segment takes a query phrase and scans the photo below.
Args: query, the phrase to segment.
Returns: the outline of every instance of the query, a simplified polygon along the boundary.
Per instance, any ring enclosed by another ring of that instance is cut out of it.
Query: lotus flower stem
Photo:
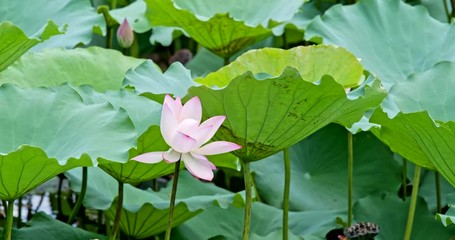
[[[12,238],[12,233],[13,223],[14,215],[13,217],[14,211],[14,200],[9,200],[7,204],[6,223],[5,230],[4,228],[5,233],[4,238],[6,240],[11,240]]]
[[[176,194],[180,168],[180,163],[181,161],[180,160],[175,163],[175,167],[173,183],[172,188],[170,203],[169,216],[168,224],[167,224],[165,236],[165,240],[170,240],[171,234],[171,230],[173,226],[173,218],[175,203]]]
[[[440,179],[440,175],[436,170],[435,173],[435,177],[436,191],[437,209],[437,213],[441,213],[441,206],[442,208],[441,199],[441,188]]]
[[[112,231],[110,238],[111,240],[115,240],[118,232],[121,215],[123,206],[124,190],[124,183],[120,181],[118,181],[118,194],[116,210]]]
[[[405,202],[407,195],[407,161],[404,157],[402,163],[402,178],[403,194],[403,199]]]
[[[282,238],[283,240],[287,240],[288,238],[288,224],[289,204],[290,187],[291,169],[291,164],[289,154],[289,148],[285,148],[283,151],[283,155],[285,172],[285,181],[283,197],[283,233]]]
[[[244,225],[243,234],[243,240],[247,240],[249,239],[250,229],[251,216],[252,198],[252,180],[250,170],[250,163],[248,162],[243,162],[244,177],[245,189],[246,200],[245,201]]]
[[[87,167],[83,167],[82,170],[82,184],[80,193],[75,205],[67,222],[68,224],[72,224],[72,223],[76,217],[77,213],[78,213],[86,194],[87,186],[88,171]]]
[[[415,211],[417,201],[419,186],[421,168],[419,165],[415,165],[413,183],[412,182],[413,186],[412,190],[411,199],[408,215],[408,219],[405,232],[404,239],[405,240],[410,240],[411,238],[411,234],[412,230]]]
[[[350,132],[348,132],[348,220],[347,222],[348,226],[352,225],[353,213],[353,164],[354,160],[353,145],[353,134]]]

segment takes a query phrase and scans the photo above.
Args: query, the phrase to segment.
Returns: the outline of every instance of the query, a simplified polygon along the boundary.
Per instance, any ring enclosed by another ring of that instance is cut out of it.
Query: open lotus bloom
[[[145,163],[156,163],[164,160],[169,163],[173,163],[182,160],[191,174],[201,179],[208,180],[212,180],[214,175],[212,171],[216,169],[215,165],[208,160],[204,155],[212,155],[224,153],[236,150],[242,147],[232,142],[222,141],[217,141],[201,146],[211,139],[222,124],[226,116],[215,116],[201,123],[202,111],[201,103],[198,97],[191,98],[183,107],[180,98],[174,99],[166,94],[162,110],[161,123],[161,133],[165,141],[171,148],[165,152],[149,152],[132,158],[133,160]]]

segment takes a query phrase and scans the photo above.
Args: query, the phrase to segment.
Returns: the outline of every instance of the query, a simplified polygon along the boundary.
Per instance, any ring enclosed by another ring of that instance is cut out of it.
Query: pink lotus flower
[[[117,40],[120,47],[125,48],[129,48],[132,44],[134,40],[134,33],[129,24],[126,17],[120,26],[117,31]]]
[[[175,100],[166,94],[162,110],[161,123],[161,133],[165,141],[171,148],[165,152],[149,152],[132,158],[133,160],[145,163],[157,163],[164,159],[167,163],[173,163],[182,160],[191,174],[201,179],[208,180],[212,180],[214,175],[213,172],[217,167],[204,156],[224,153],[236,150],[242,148],[238,144],[225,141],[217,141],[201,146],[212,138],[225,119],[225,116],[215,116],[201,123],[202,111],[201,103],[198,97],[191,98],[186,104],[182,106],[180,97]]]

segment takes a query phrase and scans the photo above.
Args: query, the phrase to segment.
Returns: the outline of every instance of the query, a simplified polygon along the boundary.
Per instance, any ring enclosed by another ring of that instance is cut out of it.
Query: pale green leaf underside
[[[346,95],[342,86],[329,77],[324,77],[317,85],[303,80],[296,69],[289,67],[284,70],[282,75],[264,80],[257,80],[251,72],[247,72],[231,81],[227,87],[221,90],[213,90],[203,86],[190,88],[188,93],[192,96],[197,96],[201,99],[204,117],[220,115],[225,115],[227,118],[215,136],[216,139],[234,142],[244,147],[234,153],[243,161],[255,161],[274,154],[279,151],[294,144],[319,129],[332,122],[338,122],[346,126],[350,126],[359,119],[367,109],[377,106],[382,100],[385,94],[377,82],[371,87],[366,85],[364,94],[354,100],[349,100]]]
[[[88,84],[93,86],[96,91],[116,90],[121,88],[125,72],[129,69],[137,66],[146,60],[123,56],[120,52],[113,50],[105,49],[97,47],[91,47],[86,49],[80,48],[69,50],[60,48],[50,49],[37,53],[33,53],[25,55],[7,69],[0,73],[0,83],[13,83],[19,86],[26,87],[49,86],[56,86],[66,82],[70,83],[74,86]]]
[[[231,80],[247,71],[251,71],[254,74],[264,73],[273,76],[278,76],[289,66],[297,69],[302,79],[311,82],[319,81],[323,75],[330,75],[340,84],[346,88],[359,85],[363,80],[363,69],[356,57],[344,49],[331,46],[321,46],[301,47],[297,47],[287,50],[272,48],[266,48],[250,51],[242,55],[230,64],[213,73],[208,74],[206,77],[196,79],[196,81],[207,86],[212,86],[225,87]]]
[[[430,16],[425,8],[421,6],[412,7],[402,1],[390,0],[362,0],[353,5],[347,6],[338,5],[331,8],[321,17],[317,17],[307,28],[305,34],[306,38],[317,36],[322,37],[325,44],[333,44],[344,47],[361,59],[365,69],[377,74],[388,91],[394,84],[405,80],[410,74],[427,70],[440,61],[455,61],[455,26],[439,22]]]
[[[26,0],[16,1],[0,0],[0,21],[10,21],[19,27],[29,36],[39,32],[46,23],[50,20],[54,21],[59,26],[66,26],[66,33],[62,35],[56,36],[41,44],[34,48],[35,50],[53,47],[61,47],[74,48],[78,43],[88,44],[92,39],[94,27],[98,27],[105,28],[104,20],[102,15],[96,13],[95,9],[91,6],[90,1],[72,0],[61,0],[57,1],[39,0]]]
[[[116,110],[108,104],[95,104],[87,105],[83,103],[81,97],[70,87],[64,86],[53,89],[36,88],[32,89],[20,89],[12,85],[7,84],[0,87],[0,116],[0,151],[1,155],[0,168],[1,175],[0,198],[5,199],[14,199],[29,191],[35,187],[58,174],[75,167],[91,165],[99,158],[107,159],[115,161],[126,161],[128,157],[127,152],[134,144],[135,136],[133,124],[123,109]]]
[[[146,16],[153,26],[159,26],[180,27],[191,37],[203,46],[222,57],[229,57],[245,47],[254,43],[272,34],[271,30],[265,28],[261,26],[253,27],[249,27],[243,22],[234,20],[226,14],[217,14],[207,20],[200,20],[191,12],[187,10],[181,10],[176,8],[171,0],[146,0],[147,6]]]
[[[290,210],[294,211],[342,209],[348,205],[346,195],[347,187],[345,179],[348,173],[346,161],[347,151],[347,131],[344,127],[333,124],[325,127],[302,141],[290,147],[291,174]],[[393,158],[393,154],[389,149],[370,133],[359,133],[354,136],[355,147],[354,152],[354,174],[353,201],[378,192],[397,192],[401,182],[401,169]],[[283,154],[279,153],[261,161],[252,163],[252,169],[255,173],[255,183],[259,194],[262,200],[275,207],[282,208],[283,204],[284,171]]]
[[[31,48],[37,44],[49,38],[54,35],[61,34],[57,26],[51,21],[49,21],[39,36],[29,38],[20,28],[9,22],[0,22],[0,71],[4,70],[8,66],[18,59]]]

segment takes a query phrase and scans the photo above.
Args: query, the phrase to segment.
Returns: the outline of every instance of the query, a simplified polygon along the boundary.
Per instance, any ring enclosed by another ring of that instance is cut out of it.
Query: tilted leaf
[[[259,160],[276,153],[292,145],[308,136],[319,129],[332,122],[339,122],[348,127],[361,118],[364,112],[380,103],[384,97],[384,93],[377,82],[371,87],[366,85],[364,95],[352,100],[346,96],[344,89],[331,78],[326,76],[317,84],[305,81],[299,74],[297,70],[291,67],[287,67],[280,76],[259,81],[250,71],[233,79],[226,88],[219,90],[213,90],[203,86],[190,88],[189,96],[197,96],[201,99],[204,117],[220,115],[225,115],[227,118],[214,138],[234,142],[244,147],[234,152],[241,160],[249,162]]]

